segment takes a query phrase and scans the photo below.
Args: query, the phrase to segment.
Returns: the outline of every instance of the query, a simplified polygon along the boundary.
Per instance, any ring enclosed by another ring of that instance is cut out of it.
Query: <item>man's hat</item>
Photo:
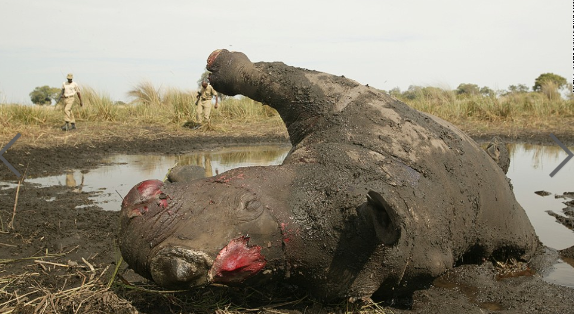
[[[67,75],[67,79],[73,79],[73,75],[74,74],[70,73]]]

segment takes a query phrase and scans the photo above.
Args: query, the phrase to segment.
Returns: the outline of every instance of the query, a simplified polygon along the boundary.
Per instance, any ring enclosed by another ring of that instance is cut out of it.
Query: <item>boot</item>
[[[65,122],[65,125],[60,128],[64,131],[68,131],[69,129],[69,122]]]
[[[70,130],[75,130],[76,128],[75,123],[71,123],[71,127]]]

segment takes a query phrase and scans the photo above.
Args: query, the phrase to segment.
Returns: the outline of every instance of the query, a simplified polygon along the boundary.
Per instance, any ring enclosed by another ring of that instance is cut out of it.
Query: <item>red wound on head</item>
[[[122,202],[122,210],[125,210],[128,217],[140,216],[149,210],[148,209],[147,205],[156,201],[161,208],[165,208],[168,206],[167,197],[163,197],[163,193],[160,189],[164,183],[159,180],[147,180],[140,183],[130,190]]]
[[[222,49],[218,49],[218,50],[213,51],[209,56],[207,60],[207,67],[211,66],[211,65],[215,60],[218,56]]]
[[[265,257],[260,253],[261,246],[248,246],[249,237],[242,236],[238,238],[231,240],[227,246],[220,251],[210,271],[213,282],[226,284],[235,283],[240,283],[259,272],[266,264]]]
[[[160,187],[164,186],[163,185],[163,182],[159,180],[147,180],[142,182],[137,186],[137,190],[140,194],[143,199],[147,199],[152,197],[161,193]]]

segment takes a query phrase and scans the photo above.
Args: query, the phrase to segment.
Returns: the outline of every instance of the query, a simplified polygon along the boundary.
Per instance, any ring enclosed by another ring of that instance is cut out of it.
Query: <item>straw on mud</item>
[[[53,293],[43,288],[39,288],[21,296],[14,294],[14,298],[1,304],[0,305],[0,312],[5,313],[11,313],[16,309],[16,305],[21,304],[24,306],[35,306],[34,313],[45,313],[50,307],[52,312],[59,312],[57,308],[60,302],[53,302],[56,300],[61,300],[70,299],[74,297],[78,297],[82,300],[75,309],[73,313],[78,313],[84,302],[95,296],[107,290],[100,285],[98,283],[109,267],[108,265],[97,278],[91,280],[87,283],[82,284],[81,286],[60,291]],[[43,295],[37,297],[27,302],[21,303],[20,301],[36,293],[43,293]]]
[[[37,260],[45,258],[51,258],[60,257],[65,255],[77,249],[80,246],[76,246],[66,252],[61,253],[51,254],[46,253],[46,255],[42,256],[36,256],[28,257],[13,259],[0,259],[0,264],[4,264],[21,261],[28,260]]]
[[[23,175],[22,175],[17,187],[15,199],[12,216],[10,221],[8,224],[7,228],[10,230],[10,229],[14,230],[13,224],[15,219],[16,212],[18,201],[20,188],[26,176],[28,166],[27,166],[25,171]]]
[[[63,267],[68,268],[72,267],[72,266],[64,264],[51,262],[39,260],[34,260],[35,263],[42,264],[47,264],[49,265]]]
[[[13,226],[15,218],[18,201],[19,193],[22,181],[23,181],[25,176],[22,176],[22,178],[19,182],[17,187],[15,199],[12,215],[10,222],[9,222],[7,227],[10,231],[11,228],[13,231],[14,227]]]

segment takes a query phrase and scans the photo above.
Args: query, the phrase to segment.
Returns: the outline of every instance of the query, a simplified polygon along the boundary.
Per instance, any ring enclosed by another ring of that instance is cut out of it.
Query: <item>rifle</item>
[[[198,92],[197,93],[195,104],[197,106],[201,96],[201,94],[202,93]]]
[[[57,105],[60,101],[62,97],[62,95],[61,93],[55,102],[55,105]]]

